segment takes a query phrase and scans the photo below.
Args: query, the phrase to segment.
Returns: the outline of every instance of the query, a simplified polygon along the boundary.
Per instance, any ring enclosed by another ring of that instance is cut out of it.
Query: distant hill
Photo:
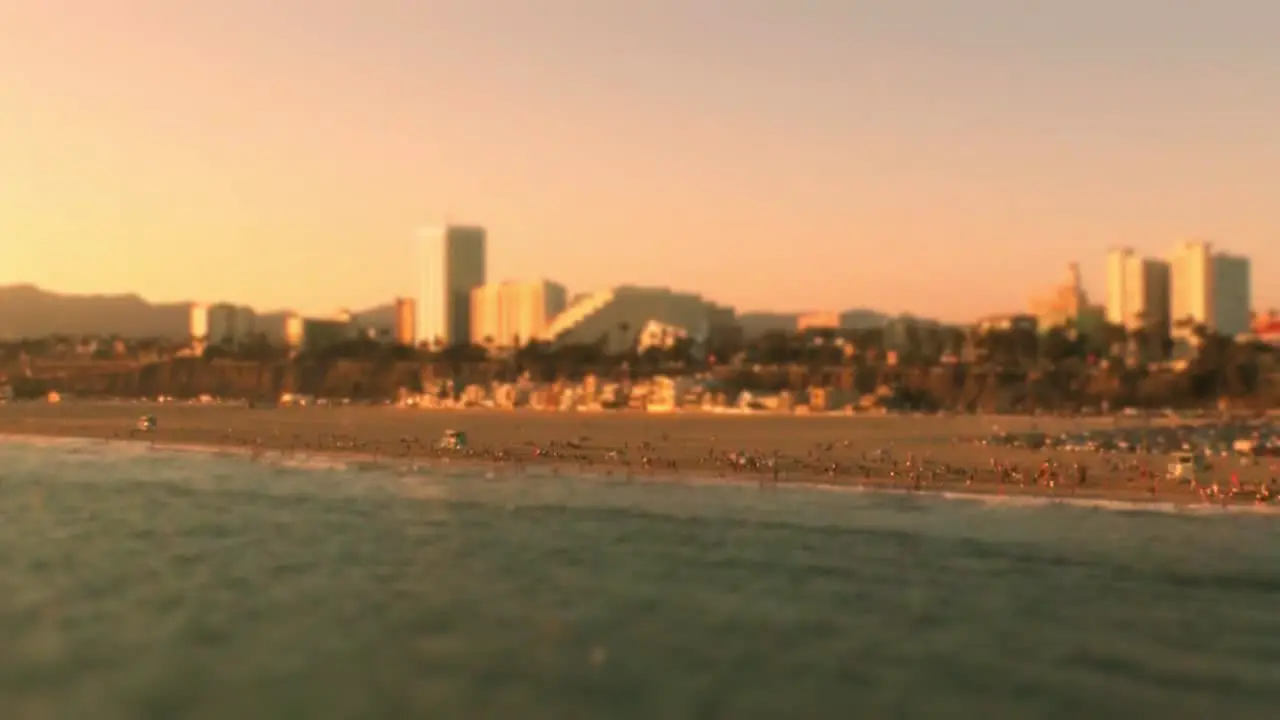
[[[130,337],[157,337],[180,338],[188,335],[189,305],[182,303],[151,304],[136,295],[66,295],[44,291],[32,285],[0,286],[0,338],[11,339],[58,334],[76,335],[93,334],[114,334]]]
[[[134,294],[116,295],[78,295],[49,292],[29,284],[0,286],[0,341],[59,334],[66,335],[118,335],[124,337],[160,337],[179,340],[189,336],[190,302],[151,303]],[[394,316],[394,304],[389,304],[354,313],[362,323],[379,326],[392,323]],[[286,310],[260,314],[260,320],[282,319]]]

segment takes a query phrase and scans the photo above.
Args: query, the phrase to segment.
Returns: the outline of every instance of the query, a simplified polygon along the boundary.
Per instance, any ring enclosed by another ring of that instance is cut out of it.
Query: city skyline
[[[1119,244],[1162,259],[1176,243],[1200,237],[1253,260],[1255,309],[1279,306],[1280,220],[1268,191],[1280,182],[1280,149],[1270,138],[1280,119],[1280,52],[1266,31],[1280,23],[1280,5],[1242,0],[1197,8],[1135,0],[1120,7],[1093,1],[1031,11],[1011,1],[879,4],[814,0],[789,9],[760,2],[668,1],[631,5],[553,0],[528,8],[490,2],[380,2],[321,10],[297,1],[181,6],[139,0],[66,12],[32,2],[0,7],[0,149],[13,182],[0,184],[0,236],[12,250],[0,270],[0,284],[27,282],[68,293],[135,292],[155,302],[221,299],[312,314],[418,295],[416,270],[407,262],[414,227],[458,216],[490,230],[490,278],[552,278],[579,292],[629,282],[694,290],[741,310],[815,311],[859,307],[959,321],[1023,306],[1023,298],[1072,260],[1082,261],[1090,295],[1105,295],[1104,253]]]

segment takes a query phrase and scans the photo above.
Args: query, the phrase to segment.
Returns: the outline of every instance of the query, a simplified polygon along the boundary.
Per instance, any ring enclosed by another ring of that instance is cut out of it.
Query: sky
[[[871,308],[956,320],[1025,308],[1028,295],[1062,278],[1067,262],[1078,261],[1095,299],[1103,300],[1105,252],[1120,244],[1157,256],[1194,237],[1252,258],[1255,307],[1280,307],[1280,5],[1268,0],[439,0],[0,0],[0,284],[28,282],[64,292],[135,292],[153,300],[228,300],[313,313],[380,304],[417,287],[414,228],[450,221],[483,224],[489,231],[489,279],[552,278],[579,292],[626,282],[695,290],[745,311]]]

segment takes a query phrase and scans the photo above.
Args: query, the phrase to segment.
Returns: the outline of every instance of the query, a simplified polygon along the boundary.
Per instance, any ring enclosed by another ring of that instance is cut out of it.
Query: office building
[[[311,317],[301,318],[301,344],[304,349],[310,352],[320,351],[332,346],[355,339],[359,336],[359,328],[350,312],[343,310],[328,318],[315,318]]]
[[[741,336],[734,309],[707,300],[697,294],[678,292],[659,287],[620,286],[613,288],[580,295],[550,322],[541,335],[545,341],[561,344],[593,343],[603,340],[605,352],[615,353],[635,347],[644,328],[652,321],[680,328],[696,343],[716,342],[718,338]]]
[[[1170,294],[1171,271],[1170,264],[1156,259],[1140,257],[1130,248],[1121,248],[1110,251],[1107,261],[1107,282],[1106,317],[1108,322],[1131,330],[1145,328],[1157,337],[1167,337],[1171,323]]]
[[[1251,324],[1251,269],[1249,260],[1244,257],[1219,253],[1214,255],[1212,264],[1213,280],[1212,327],[1216,333],[1233,336],[1249,332]]]
[[[470,291],[486,283],[486,230],[476,226],[447,225],[442,227],[421,230],[418,237],[422,254],[422,278],[417,313],[417,340],[439,346],[471,342]]]
[[[1190,325],[1210,326],[1212,319],[1212,288],[1213,282],[1211,245],[1205,242],[1195,241],[1179,244],[1170,257],[1171,277],[1171,317],[1180,334],[1187,334]]]
[[[497,348],[520,347],[539,337],[554,318],[567,307],[567,293],[563,285],[545,280],[493,283],[473,289],[471,295],[471,342]]]
[[[259,318],[256,324],[257,329],[268,343],[291,350],[299,350],[303,343],[305,331],[305,322],[303,317],[292,311],[265,315]]]
[[[1170,259],[1171,273],[1171,318],[1177,335],[1187,336],[1195,326],[1202,326],[1211,332],[1227,335],[1235,335],[1248,331],[1250,322],[1251,292],[1250,264],[1247,258],[1214,252],[1210,242],[1192,241],[1177,246]]]
[[[208,312],[208,339],[213,344],[234,345],[250,341],[256,330],[256,313],[252,308],[233,305],[226,302],[210,306]]]

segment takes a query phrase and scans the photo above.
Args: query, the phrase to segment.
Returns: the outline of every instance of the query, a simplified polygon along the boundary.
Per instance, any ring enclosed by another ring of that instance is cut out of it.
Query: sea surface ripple
[[[1135,718],[1273,718],[1280,703],[1280,519],[1273,515],[1138,507],[986,502],[911,495],[636,481],[618,477],[529,476],[473,470],[442,471],[162,449],[122,441],[0,441],[0,718],[549,718]]]

